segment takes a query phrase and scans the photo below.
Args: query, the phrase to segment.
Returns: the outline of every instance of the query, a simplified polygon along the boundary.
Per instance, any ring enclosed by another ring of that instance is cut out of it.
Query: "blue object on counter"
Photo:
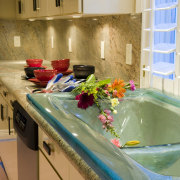
[[[48,89],[54,84],[60,80],[63,76],[63,75],[64,74],[60,73],[56,75],[52,78],[52,79],[48,81],[48,83],[46,87],[46,89]]]
[[[62,91],[61,89],[61,92],[70,92],[76,87],[72,85],[73,86],[69,86],[65,87]]]

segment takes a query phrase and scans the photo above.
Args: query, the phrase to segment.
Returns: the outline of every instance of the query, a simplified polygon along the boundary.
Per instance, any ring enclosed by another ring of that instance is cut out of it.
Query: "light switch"
[[[20,36],[14,36],[14,47],[21,47]]]
[[[105,52],[104,54],[105,48],[104,49],[105,42],[103,41],[101,41],[101,59],[105,59],[105,54],[104,56]]]
[[[132,44],[126,44],[126,64],[131,65],[132,65]]]
[[[69,52],[72,52],[72,45],[71,38],[69,38]]]

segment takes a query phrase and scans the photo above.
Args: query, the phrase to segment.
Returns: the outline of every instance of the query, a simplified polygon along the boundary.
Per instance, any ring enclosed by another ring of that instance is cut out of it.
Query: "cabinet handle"
[[[43,147],[48,154],[49,155],[51,155],[51,149],[48,144],[44,141],[43,142]]]
[[[1,119],[3,122],[4,118],[4,114],[3,110],[4,108],[2,104],[1,105]]]
[[[60,7],[60,0],[55,0],[56,2],[56,7]]]
[[[37,1],[35,0],[33,0],[33,11],[37,11]]]
[[[3,95],[6,97],[7,96],[7,92],[3,91]]]
[[[8,124],[9,136],[11,134],[10,123],[11,118],[9,116],[8,119]]]
[[[22,12],[22,6],[21,1],[22,0],[18,1],[18,10],[20,11],[18,11],[20,15]]]
[[[13,108],[14,106],[14,101],[12,100],[10,100],[10,103]]]

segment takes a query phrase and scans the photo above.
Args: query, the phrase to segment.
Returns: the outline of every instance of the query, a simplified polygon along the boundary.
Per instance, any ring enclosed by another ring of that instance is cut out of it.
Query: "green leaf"
[[[86,82],[87,83],[95,83],[96,82],[96,78],[95,78],[94,74],[92,74],[88,76]]]
[[[97,82],[97,86],[103,86],[110,83],[112,81],[109,79],[105,79],[107,80],[104,80]]]

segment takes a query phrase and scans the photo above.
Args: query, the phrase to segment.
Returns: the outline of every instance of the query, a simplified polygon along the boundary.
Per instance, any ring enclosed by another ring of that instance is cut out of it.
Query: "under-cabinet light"
[[[32,22],[33,21],[35,21],[35,19],[27,19]]]
[[[94,21],[95,21],[99,20],[96,18],[91,19]]]
[[[51,17],[46,17],[46,20],[53,20],[55,18]]]
[[[74,15],[71,17],[76,18],[80,18],[82,16],[80,15]]]

